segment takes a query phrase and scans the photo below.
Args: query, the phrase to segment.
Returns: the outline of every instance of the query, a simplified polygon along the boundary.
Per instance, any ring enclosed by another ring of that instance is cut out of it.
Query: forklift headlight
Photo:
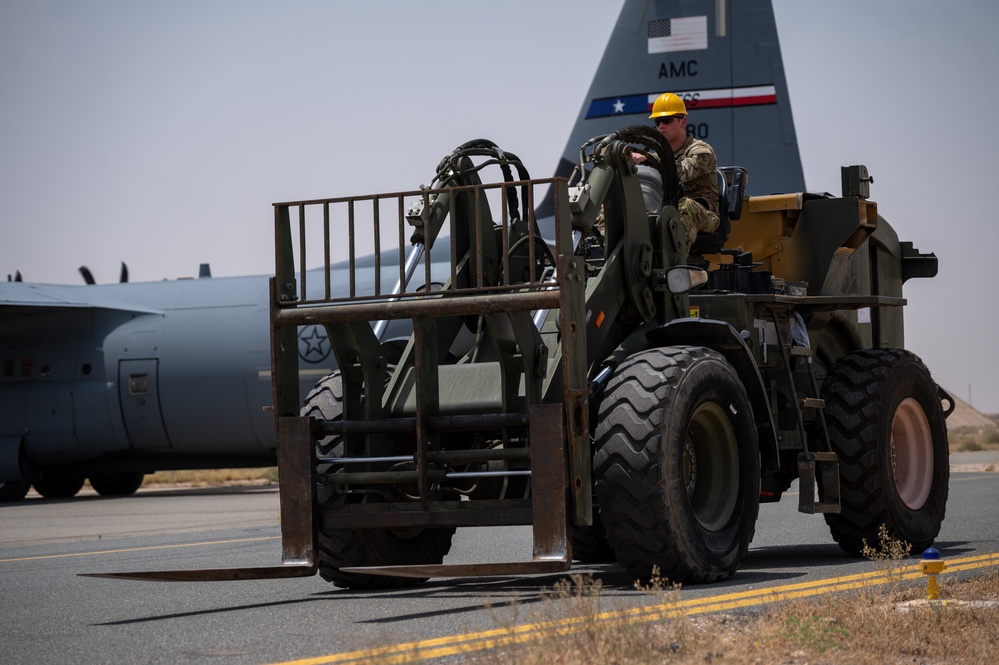
[[[706,271],[700,268],[688,266],[677,266],[667,270],[667,287],[671,294],[682,294],[699,287],[707,283],[708,276]]]

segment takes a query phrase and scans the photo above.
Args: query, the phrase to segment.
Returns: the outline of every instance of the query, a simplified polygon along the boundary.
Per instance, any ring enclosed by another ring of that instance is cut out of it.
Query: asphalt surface
[[[216,583],[156,583],[78,577],[79,573],[270,565],[280,562],[277,491],[274,487],[142,491],[127,499],[80,496],[71,500],[29,499],[0,507],[0,631],[4,663],[269,663],[315,658],[355,663],[367,649],[438,637],[445,641],[468,633],[525,624],[544,616],[543,600],[551,586],[569,575],[436,580],[412,589],[364,594],[335,588],[317,577],[293,580]],[[738,573],[719,584],[684,587],[677,596],[685,602],[718,597],[735,598],[804,583],[830,584],[849,575],[872,575],[872,562],[846,557],[832,541],[822,518],[798,513],[793,494],[778,504],[762,505],[754,542]],[[936,545],[947,561],[978,560],[999,551],[999,527],[994,518],[994,506],[999,505],[999,472],[952,472],[947,516]],[[459,530],[446,563],[521,560],[530,558],[530,529],[518,527]],[[617,565],[578,566],[571,571],[591,574],[603,587],[601,603],[609,609],[651,606],[662,599],[637,591]],[[999,462],[985,457],[954,457],[954,470]],[[982,565],[961,575],[997,570],[999,556]]]

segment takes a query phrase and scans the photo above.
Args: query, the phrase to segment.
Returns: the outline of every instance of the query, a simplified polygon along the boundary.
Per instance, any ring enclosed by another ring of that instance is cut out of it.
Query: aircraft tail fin
[[[630,125],[647,123],[652,103],[662,92],[673,92],[684,98],[688,113],[688,132],[712,145],[720,165],[740,165],[749,171],[747,195],[805,191],[804,179],[771,0],[626,0],[554,175],[568,177],[579,158],[579,147],[588,139]],[[552,201],[547,198],[537,212],[539,218],[553,215]]]

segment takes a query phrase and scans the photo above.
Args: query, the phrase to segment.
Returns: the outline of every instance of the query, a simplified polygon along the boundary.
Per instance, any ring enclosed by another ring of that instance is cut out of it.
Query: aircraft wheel
[[[134,494],[142,484],[144,479],[144,474],[140,472],[120,472],[94,475],[89,477],[90,484],[100,496],[128,496]]]
[[[834,539],[844,551],[859,556],[866,541],[869,546],[877,547],[879,529],[884,524],[892,537],[909,542],[917,552],[930,546],[940,530],[948,497],[949,457],[946,425],[937,389],[928,370],[919,358],[908,351],[897,349],[874,349],[850,353],[832,366],[824,382],[822,394],[826,402],[825,416],[833,449],[839,457],[841,484],[841,513],[825,515]]]
[[[672,582],[712,582],[733,574],[748,550],[759,509],[760,467],[757,434],[752,409],[745,390],[734,369],[718,352],[702,347],[672,347],[648,350],[627,358],[612,375],[599,407],[594,460],[597,497],[608,540],[620,564],[635,578],[648,579],[655,570]]]
[[[6,482],[0,483],[0,503],[16,502],[21,500],[25,497],[31,486],[30,481],[20,481],[18,482]]]
[[[449,550],[455,528],[439,528],[320,530],[318,555],[320,576],[340,587],[360,589],[380,589],[410,586],[427,581],[422,579],[346,573],[340,570],[347,567],[422,564],[440,564]],[[307,397],[301,414],[324,420],[338,420],[343,410],[343,396],[340,371],[337,370],[320,380]],[[361,488],[345,488],[321,485],[316,489],[320,505],[373,502],[385,500],[384,492],[366,492]],[[317,451],[321,456],[343,457],[344,445],[339,436],[329,436],[318,442]],[[317,471],[327,475],[335,465],[328,463],[318,463]],[[391,490],[390,486],[381,485],[376,487]]]
[[[67,498],[75,496],[83,486],[84,482],[84,476],[69,476],[67,477],[36,478],[33,483],[35,490],[42,496],[46,498]]]
[[[21,451],[18,459],[22,480],[15,482],[0,482],[0,503],[16,502],[21,500],[25,497],[31,486],[32,469]]]

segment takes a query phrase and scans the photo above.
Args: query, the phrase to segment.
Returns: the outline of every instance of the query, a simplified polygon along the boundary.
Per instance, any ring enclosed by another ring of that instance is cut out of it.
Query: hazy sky
[[[467,139],[485,137],[518,154],[537,178],[553,173],[620,8],[621,0],[434,2],[69,1],[3,0],[0,14],[0,280],[20,269],[26,281],[79,284],[78,266],[88,265],[99,282],[115,281],[124,260],[134,282],[196,275],[199,263],[210,262],[214,276],[269,273],[272,269],[272,201],[411,189],[430,180],[439,158]],[[999,22],[999,4],[989,0],[774,0],[775,12],[808,190],[839,192],[840,165],[865,163],[875,177],[871,196],[901,237],[940,258],[940,276],[905,284],[907,346],[924,358],[939,383],[984,411],[999,412],[998,297],[989,267],[999,251],[994,157],[999,155],[999,130],[993,118],[999,106],[999,44],[992,33]]]

